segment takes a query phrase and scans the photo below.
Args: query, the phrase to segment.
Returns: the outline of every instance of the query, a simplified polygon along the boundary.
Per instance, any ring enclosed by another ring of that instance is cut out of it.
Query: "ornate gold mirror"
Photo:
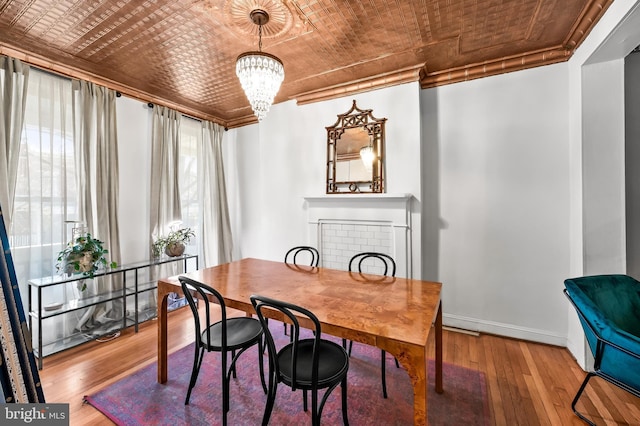
[[[385,128],[386,118],[376,119],[372,114],[372,110],[359,109],[354,99],[351,109],[345,113],[338,115],[338,119],[334,125],[327,127],[327,181],[326,194],[345,193],[382,193],[384,189],[383,184]]]

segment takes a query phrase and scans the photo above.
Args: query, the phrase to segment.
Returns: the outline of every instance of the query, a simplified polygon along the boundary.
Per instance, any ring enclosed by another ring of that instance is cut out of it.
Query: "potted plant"
[[[184,252],[185,248],[185,244],[189,242],[195,235],[194,231],[188,227],[186,228],[182,228],[169,232],[166,237],[160,237],[153,242],[152,251],[153,257],[157,258],[164,252],[167,256],[172,257],[181,256]]]
[[[103,241],[92,237],[91,233],[87,233],[77,237],[69,243],[65,249],[59,252],[56,266],[58,271],[70,274],[78,273],[87,278],[94,278],[94,274],[102,267],[107,267],[115,268],[117,263],[108,261],[106,255],[109,251],[103,247]],[[83,284],[82,290],[86,289],[86,284]]]

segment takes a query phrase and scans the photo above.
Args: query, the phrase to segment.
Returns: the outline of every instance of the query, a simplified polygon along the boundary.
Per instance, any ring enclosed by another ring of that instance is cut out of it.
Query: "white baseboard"
[[[480,335],[480,333],[479,332],[461,328],[448,326],[443,325],[443,330],[449,331],[476,336],[476,337]]]
[[[443,314],[443,325],[482,333],[488,333],[513,338],[536,342],[558,346],[567,347],[567,336],[558,335],[544,330],[534,329],[507,324],[489,321],[449,314]]]

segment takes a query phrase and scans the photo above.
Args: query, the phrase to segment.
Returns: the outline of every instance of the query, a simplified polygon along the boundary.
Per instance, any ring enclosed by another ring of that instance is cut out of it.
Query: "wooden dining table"
[[[250,314],[255,313],[250,300],[251,295],[258,294],[302,306],[314,313],[320,321],[323,333],[378,347],[393,355],[406,370],[412,383],[414,396],[414,425],[428,425],[427,409],[428,381],[428,340],[433,329],[435,333],[435,390],[439,393],[443,392],[442,369],[442,322],[441,283],[411,279],[356,273],[331,269],[287,264],[280,262],[247,258],[241,260],[195,271],[184,275],[211,286],[221,293],[227,306]],[[170,292],[181,292],[178,276],[158,280],[158,383],[166,383],[168,378],[167,355],[167,297]]]

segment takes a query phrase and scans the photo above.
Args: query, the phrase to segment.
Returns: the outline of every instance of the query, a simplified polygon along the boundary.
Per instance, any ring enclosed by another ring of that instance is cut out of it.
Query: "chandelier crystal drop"
[[[259,51],[246,52],[238,56],[236,63],[236,74],[256,116],[260,122],[265,118],[270,108],[284,78],[284,67],[282,62],[275,56],[262,52],[262,26],[268,22],[269,16],[267,12],[263,10],[257,9],[251,12],[250,17],[253,23],[259,26]]]

